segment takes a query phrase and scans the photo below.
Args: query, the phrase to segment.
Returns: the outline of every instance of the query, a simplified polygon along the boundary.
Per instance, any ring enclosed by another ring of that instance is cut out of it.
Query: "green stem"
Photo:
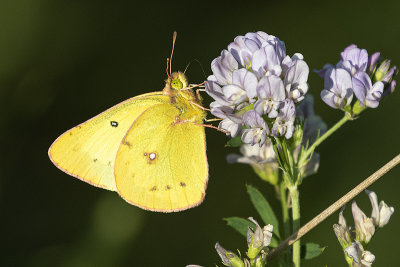
[[[299,196],[299,192],[297,188],[297,186],[289,188],[290,198],[291,196],[292,212],[292,218],[293,222],[292,227],[293,233],[297,232],[300,228],[300,209]],[[293,245],[293,263],[295,267],[299,267],[300,265],[300,240],[297,240]]]
[[[307,160],[308,157],[314,152],[315,148],[319,145],[333,133],[338,129],[345,123],[352,118],[350,116],[347,112],[344,117],[333,126],[326,132],[315,141],[309,148],[304,155],[303,160]]]
[[[288,207],[287,202],[286,185],[284,181],[282,180],[280,184],[280,198],[282,210],[282,215],[284,230],[284,238],[288,237],[290,233],[289,211]]]

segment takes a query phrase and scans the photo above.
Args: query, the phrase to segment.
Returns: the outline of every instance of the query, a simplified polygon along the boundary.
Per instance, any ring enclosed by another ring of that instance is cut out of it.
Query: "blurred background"
[[[0,85],[1,163],[0,167],[1,243],[1,266],[184,266],[189,263],[209,266],[222,265],[214,249],[217,240],[227,249],[245,251],[246,241],[221,219],[228,216],[254,217],[260,221],[246,194],[245,184],[253,184],[266,195],[278,215],[280,210],[271,187],[256,177],[248,165],[227,165],[225,157],[236,150],[223,147],[228,138],[214,130],[206,129],[210,172],[210,178],[205,201],[199,207],[178,213],[162,214],[144,211],[128,204],[115,193],[93,187],[58,170],[48,159],[47,151],[52,142],[63,132],[131,96],[163,89],[166,58],[170,55],[172,34],[176,29],[178,36],[173,63],[173,70],[182,70],[195,58],[202,66],[194,62],[187,71],[191,83],[201,83],[210,72],[210,62],[238,35],[259,30],[275,35],[285,42],[288,54],[302,53],[311,70],[339,61],[339,54],[347,45],[354,43],[371,53],[377,51],[400,66],[399,44],[400,40],[399,1],[306,1],[198,2],[73,0],[0,0]],[[395,93],[382,100],[378,109],[365,111],[359,119],[347,124],[318,148],[321,158],[320,172],[304,180],[301,189],[302,225],[308,221],[400,152],[399,89]],[[400,167],[397,167],[370,188],[396,210],[389,224],[375,235],[368,249],[377,257],[374,266],[394,266],[397,261],[400,216],[399,205]],[[303,238],[303,242],[315,242],[327,247],[320,257],[307,262],[302,266],[346,266],[332,227],[339,217],[336,213]],[[328,107],[318,98],[324,82],[314,73],[310,72],[309,81],[315,100],[315,109],[331,127],[343,114]],[[371,209],[367,195],[361,194],[355,199],[368,216]],[[351,215],[349,207],[345,214],[351,223]],[[212,100],[205,94],[205,106]]]

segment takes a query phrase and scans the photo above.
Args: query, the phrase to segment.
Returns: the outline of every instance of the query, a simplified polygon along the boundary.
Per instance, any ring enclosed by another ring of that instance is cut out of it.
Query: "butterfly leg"
[[[189,100],[189,104],[190,103],[198,107],[203,110],[207,111],[211,111],[211,110],[204,107],[194,102]]]
[[[205,119],[206,122],[220,121],[224,119],[219,118],[215,118],[213,119]]]
[[[219,128],[212,125],[204,124],[193,123],[196,124],[194,125],[201,126],[211,128],[217,130],[226,134],[230,134],[230,132],[225,131]]]

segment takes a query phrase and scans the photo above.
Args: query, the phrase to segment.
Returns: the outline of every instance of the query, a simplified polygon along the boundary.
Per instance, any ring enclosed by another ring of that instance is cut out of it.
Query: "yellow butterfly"
[[[51,161],[61,170],[92,185],[115,191],[126,201],[143,209],[160,212],[172,212],[184,210],[198,205],[203,201],[208,179],[208,166],[206,154],[205,132],[203,122],[206,115],[204,110],[201,106],[201,97],[193,92],[192,87],[188,87],[188,83],[184,74],[180,72],[171,73],[171,61],[169,67],[169,75],[167,61],[167,71],[168,77],[165,88],[161,91],[140,95],[127,100],[111,108],[89,120],[67,131],[55,140],[48,152]],[[174,43],[176,37],[174,32]]]

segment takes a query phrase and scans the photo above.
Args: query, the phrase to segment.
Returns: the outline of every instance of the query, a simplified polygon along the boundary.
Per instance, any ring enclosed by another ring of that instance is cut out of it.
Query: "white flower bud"
[[[379,222],[378,226],[381,227],[385,226],[388,223],[391,216],[394,212],[394,208],[393,207],[389,207],[384,201],[381,201],[379,207],[379,212],[380,216],[379,218]]]

